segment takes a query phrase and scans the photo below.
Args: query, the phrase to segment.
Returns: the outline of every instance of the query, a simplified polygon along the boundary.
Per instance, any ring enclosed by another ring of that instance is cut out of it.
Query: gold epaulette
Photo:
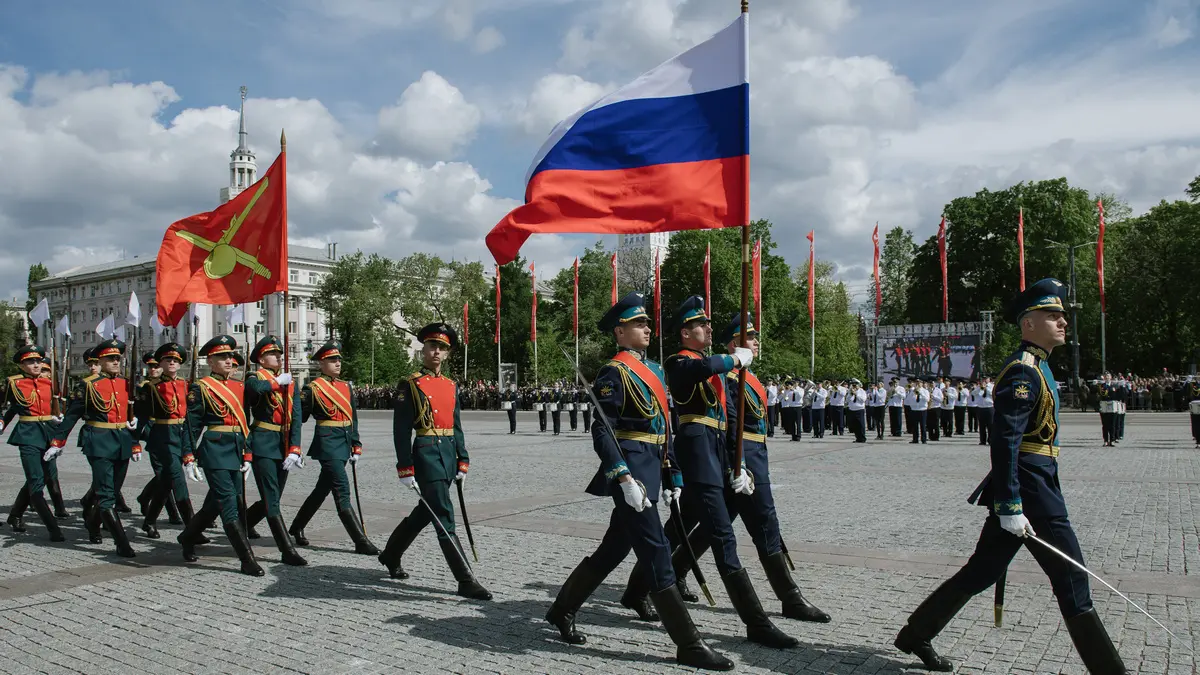
[[[422,377],[423,373],[419,372],[415,372],[407,377],[405,381],[414,381]]]

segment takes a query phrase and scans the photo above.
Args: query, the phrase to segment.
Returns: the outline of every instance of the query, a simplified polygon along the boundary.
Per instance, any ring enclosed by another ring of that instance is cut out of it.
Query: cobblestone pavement
[[[610,505],[581,492],[598,465],[586,434],[537,434],[535,416],[523,413],[514,437],[499,413],[464,414],[472,460],[467,492],[480,558],[475,571],[497,597],[490,603],[461,600],[431,531],[424,532],[404,559],[411,580],[391,581],[374,557],[355,555],[329,501],[309,527],[308,568],[283,567],[268,535],[254,543],[268,574],[261,579],[242,576],[219,529],[197,564],[184,564],[174,538],[179,529],[161,522],[162,540],[141,538],[136,513],[124,517],[139,557],[127,563],[113,554],[110,543],[90,545],[77,516],[66,523],[67,543],[49,544],[37,518],[29,513],[25,535],[0,527],[0,673],[370,673],[393,672],[510,673],[683,673],[671,661],[674,651],[662,627],[633,621],[618,600],[633,557],[614,573],[579,614],[588,645],[565,646],[541,617],[571,568],[594,548],[607,523]],[[916,660],[892,649],[891,640],[909,612],[972,551],[985,511],[964,501],[987,470],[987,453],[972,436],[913,446],[904,438],[853,446],[846,437],[772,442],[772,483],[786,539],[805,595],[835,617],[831,624],[811,625],[778,618],[776,623],[803,642],[797,650],[777,651],[750,645],[719,583],[712,587],[718,607],[693,606],[693,618],[711,644],[737,661],[739,673],[918,673]],[[1064,488],[1088,563],[1183,638],[1178,643],[1106,589],[1094,590],[1095,603],[1132,673],[1194,673],[1200,623],[1200,551],[1195,515],[1200,509],[1200,461],[1183,414],[1131,414],[1124,443],[1102,449],[1098,415],[1065,414],[1061,462]],[[935,643],[959,664],[959,673],[1084,673],[1043,575],[1024,550],[1010,571],[1005,627],[993,628],[990,591],[971,601]],[[366,412],[361,429],[367,451],[357,471],[368,532],[378,545],[415,503],[396,483],[388,413]],[[63,487],[73,513],[90,479],[83,456],[71,451],[59,461]],[[743,559],[769,612],[779,612],[748,536],[737,526]],[[317,478],[312,462],[288,483],[284,512],[290,518]],[[0,461],[0,500],[9,501],[23,480],[14,447]],[[131,505],[150,474],[149,463],[132,467],[124,491]],[[710,581],[718,578],[709,555],[704,562]],[[197,504],[206,488],[191,484]]]

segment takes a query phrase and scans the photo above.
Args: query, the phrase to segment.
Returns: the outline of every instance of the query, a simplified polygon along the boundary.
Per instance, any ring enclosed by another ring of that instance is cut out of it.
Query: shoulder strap
[[[221,400],[233,414],[239,425],[244,435],[248,435],[249,429],[242,403],[238,401],[237,396],[223,383],[211,377],[207,376],[199,380],[200,386]]]
[[[312,382],[313,389],[317,390],[333,403],[348,419],[353,419],[352,408],[350,401],[344,396],[337,389],[333,384],[319,378],[315,378]]]
[[[664,416],[668,415],[670,410],[666,391],[663,381],[656,375],[643,363],[628,351],[621,351],[611,360],[619,363],[628,369],[651,390],[659,404],[661,412]]]

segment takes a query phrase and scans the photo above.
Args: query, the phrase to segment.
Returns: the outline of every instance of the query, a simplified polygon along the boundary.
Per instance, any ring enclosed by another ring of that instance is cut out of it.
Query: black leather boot
[[[224,524],[224,530],[241,563],[240,571],[244,574],[259,577],[264,576],[265,572],[256,561],[248,539],[240,521],[236,521]]]
[[[268,516],[267,521],[271,532],[278,548],[281,553],[281,561],[285,564],[293,566],[307,566],[307,561],[298,554],[287,532],[282,516]]]
[[[649,595],[651,578],[648,566],[639,560],[635,564],[630,574],[626,588],[620,600],[621,605],[636,612],[639,620],[650,622],[657,622],[660,618],[649,600]]]
[[[173,502],[178,510],[181,521],[185,528],[189,525],[195,516],[193,505],[189,496],[189,498]],[[193,545],[199,545],[209,544],[210,540],[202,533],[204,528],[200,528],[198,532],[193,538]]]
[[[677,574],[677,580],[676,584],[680,592],[682,599],[687,602],[694,603],[699,602],[699,596],[691,591],[685,576],[681,576]]]
[[[165,508],[168,514],[170,524],[175,525],[185,524],[178,509],[176,501],[173,498],[169,489],[168,490],[168,498],[165,503]]]
[[[66,510],[59,480],[55,479],[46,481],[46,488],[53,506],[53,511],[56,518],[61,519],[71,518],[71,514]]]
[[[15,532],[25,532],[26,528],[23,520],[23,516],[30,503],[28,487],[22,486],[18,493],[10,510],[6,521]]]
[[[734,669],[734,663],[730,660],[712,649],[702,640],[679,593],[677,585],[673,585],[662,591],[651,593],[650,598],[657,610],[667,631],[677,648],[676,659],[680,665],[714,671],[728,671]]]
[[[141,515],[145,516],[150,503],[153,498],[158,492],[159,479],[158,475],[154,475],[147,483],[136,499],[139,504],[139,511]]]
[[[115,510],[119,513],[132,513],[132,509],[127,505],[122,493],[119,489],[116,493],[116,503],[117,505]]]
[[[160,535],[156,526],[156,522],[164,506],[169,500],[169,494],[161,492],[156,492],[151,495],[149,500],[142,509],[144,518],[141,527],[146,537],[152,539],[159,539]]]
[[[746,626],[748,639],[752,642],[774,648],[785,649],[799,646],[799,641],[779,630],[770,620],[763,609],[746,570],[741,569],[722,578],[730,599],[742,621]]]
[[[1076,648],[1089,673],[1093,675],[1123,675],[1128,672],[1122,660],[1095,609],[1083,613],[1065,620],[1069,633]]]
[[[181,544],[183,557],[186,562],[196,562],[198,558],[195,552],[195,547],[203,536],[203,533],[214,513],[206,512],[203,507],[198,514],[191,514],[192,505],[190,499],[178,503],[181,509],[181,514],[187,523],[184,529],[177,537],[177,541]]]
[[[379,555],[379,550],[367,537],[363,531],[360,523],[354,511],[351,509],[338,511],[338,514],[346,530],[355,546],[355,553],[366,555]]]
[[[101,528],[101,510],[96,503],[94,494],[86,510],[85,527],[89,536],[89,542],[96,544],[102,543],[103,540]]]
[[[390,577],[394,579],[408,579],[409,575],[403,568],[401,562],[403,554],[412,543],[420,532],[419,528],[413,526],[409,518],[405,518],[398,525],[390,536],[383,551],[379,554],[378,561],[388,569]]]
[[[677,534],[673,534],[676,530],[670,519],[666,526],[673,551],[672,556],[672,563],[681,597],[688,602],[699,602],[700,598],[688,586],[686,578],[691,572],[692,561],[685,547],[679,545]],[[709,537],[702,536],[698,528],[694,528],[688,538],[697,560],[702,557],[709,547]]]
[[[30,499],[31,503],[46,527],[52,542],[61,542],[65,540],[56,518],[47,503],[43,494],[39,492]]]
[[[297,546],[309,546],[309,541],[304,533],[304,529],[320,507],[324,500],[323,495],[318,499],[317,493],[310,493],[302,505],[288,530],[291,535],[294,539]]]
[[[576,614],[582,605],[603,581],[604,576],[593,567],[589,557],[585,557],[577,566],[568,577],[545,616],[545,620],[555,626],[560,632],[561,639],[568,644],[586,644],[586,636],[577,630],[575,624]]]
[[[246,512],[246,529],[248,538],[252,540],[260,538],[255,528],[263,519],[267,517],[265,501],[260,499],[248,508]]]
[[[130,544],[122,522],[116,509],[101,509],[100,515],[105,527],[109,530],[112,535],[117,552],[121,557],[132,558],[136,555]]]
[[[805,599],[792,576],[783,551],[761,558],[762,564],[774,593],[783,605],[783,615],[788,618],[804,621],[826,623],[831,622],[831,616],[810,603]]]
[[[912,613],[894,641],[894,646],[902,652],[916,656],[921,660],[927,670],[939,672],[951,672],[954,668],[953,662],[939,655],[930,643],[970,599],[972,595],[959,591],[952,578],[941,585]]]
[[[455,535],[451,535],[451,540],[439,540],[443,554],[458,584],[457,594],[463,597],[479,600],[491,600],[493,596],[488,590],[477,582],[467,562],[465,554]]]

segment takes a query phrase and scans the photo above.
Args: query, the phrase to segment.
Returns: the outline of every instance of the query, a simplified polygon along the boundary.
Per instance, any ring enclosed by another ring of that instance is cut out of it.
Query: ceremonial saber
[[[455,481],[457,489],[459,503],[464,525],[475,562],[479,561],[475,544],[466,509],[462,481]]]
[[[670,507],[672,515],[676,520],[681,541],[689,556],[689,560],[693,574],[704,595],[711,606],[716,606],[689,540],[682,519],[678,505],[672,500]],[[572,360],[566,349],[559,345],[561,351],[574,368],[578,379],[583,383],[585,391],[596,412],[596,419],[600,421],[603,427],[608,430],[620,449],[619,441],[611,424],[601,407],[592,390],[592,385],[582,373],[577,362]],[[664,469],[669,469],[669,461],[664,447]],[[668,432],[670,428],[669,417],[666,421]],[[669,411],[663,410],[664,417],[669,415]]]
[[[453,539],[439,519],[436,513],[425,499],[415,481],[410,487],[417,495],[420,501],[426,508],[429,512],[433,523],[438,532],[453,544]],[[467,569],[471,569],[470,564],[465,558],[457,545],[453,545],[450,547],[454,549],[456,554],[464,564]]]
[[[358,486],[357,475],[356,462],[351,463],[353,486],[355,498],[358,511],[358,516],[360,525],[365,535],[366,531],[365,524]]]
[[[701,588],[704,595],[710,606],[715,607],[716,603],[707,586],[706,580],[699,566],[698,560],[690,541],[677,500],[672,499],[668,506],[671,514],[670,520],[674,521],[678,537],[688,556],[692,567],[693,574]],[[670,484],[671,478],[669,456],[664,452],[662,467],[662,479],[665,485]]]
[[[1184,645],[1189,653],[1194,654],[1192,648],[1152,615],[1128,597],[1084,565],[1052,545],[1034,535],[1026,534],[1026,539],[1034,541],[1057,555],[1105,586],[1147,617],[1171,636]]]
[[[1007,566],[996,582],[994,594],[994,625],[998,628],[1002,627],[1003,621],[1003,613],[1007,571]]]

